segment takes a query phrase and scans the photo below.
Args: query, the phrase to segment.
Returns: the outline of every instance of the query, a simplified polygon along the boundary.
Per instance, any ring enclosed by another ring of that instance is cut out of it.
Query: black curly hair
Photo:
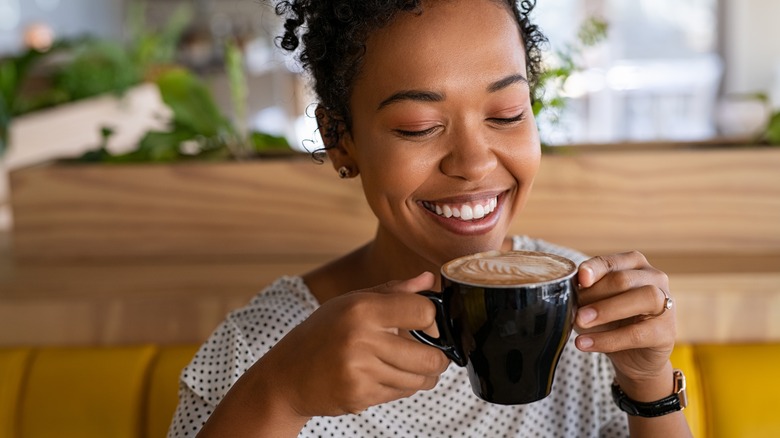
[[[327,110],[329,118],[338,123],[329,123],[322,135],[326,148],[334,145],[343,129],[350,130],[351,118],[348,102],[352,91],[353,82],[361,68],[366,39],[374,31],[389,24],[397,13],[404,11],[421,13],[423,0],[302,0],[282,1],[276,0],[276,14],[285,18],[284,34],[277,39],[281,48],[292,52],[300,48],[298,57],[302,67],[308,72],[313,80],[313,87],[321,105]],[[530,22],[529,15],[536,5],[536,0],[492,0],[507,6],[512,12],[518,24],[525,50],[528,78],[532,89],[541,71],[541,58],[542,46],[548,41],[537,26]]]

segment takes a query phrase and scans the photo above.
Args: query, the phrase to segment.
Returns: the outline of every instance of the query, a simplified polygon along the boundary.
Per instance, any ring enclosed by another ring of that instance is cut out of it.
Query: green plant
[[[161,29],[151,29],[146,25],[146,1],[136,1],[130,4],[128,16],[128,43],[127,48],[129,56],[133,63],[146,76],[158,67],[173,64],[176,58],[176,50],[182,35],[193,19],[194,15],[193,9],[190,4],[183,3],[179,5]]]
[[[32,50],[28,50],[19,55],[0,60],[0,157],[7,150],[10,125],[13,118],[30,110],[30,108],[44,107],[66,99],[59,93],[53,93],[42,96],[24,96],[21,91],[30,70],[43,58],[49,54]],[[49,52],[56,53],[68,47],[68,43],[58,42]]]
[[[159,88],[163,101],[172,110],[172,118],[166,131],[149,131],[142,139],[135,150],[124,154],[114,155],[109,152],[106,146],[112,133],[110,127],[104,127],[102,131],[103,141],[96,150],[88,152],[75,161],[82,162],[125,163],[150,162],[167,162],[187,160],[221,160],[235,158],[239,159],[248,158],[272,150],[289,150],[289,145],[285,138],[256,132],[245,135],[226,117],[222,115],[208,88],[196,75],[182,68],[173,68],[160,74],[155,83]],[[245,93],[235,89],[234,98],[245,97]],[[240,81],[240,78],[234,78],[230,81]]]
[[[141,82],[159,67],[173,63],[177,44],[182,33],[191,20],[193,16],[190,5],[183,5],[178,8],[161,30],[151,30],[145,26],[143,2],[132,2],[129,38],[126,43],[90,37],[57,41],[49,51],[41,52],[31,49],[15,56],[0,60],[0,157],[7,150],[10,125],[13,118],[26,113],[106,93],[121,94],[131,87]]]
[[[587,48],[595,46],[606,38],[608,30],[608,23],[600,18],[592,17],[584,21],[578,30],[576,42],[572,44],[568,44],[555,52],[550,66],[543,71],[531,92],[533,97],[533,114],[538,117],[542,112],[548,113],[553,121],[557,124],[561,111],[565,108],[567,99],[563,93],[565,84],[571,75],[582,70],[581,54]]]
[[[763,140],[772,145],[780,145],[780,111],[776,111],[770,119],[764,134],[763,136]]]

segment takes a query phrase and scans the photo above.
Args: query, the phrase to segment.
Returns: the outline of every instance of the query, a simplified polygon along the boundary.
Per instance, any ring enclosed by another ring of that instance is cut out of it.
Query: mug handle
[[[439,333],[439,337],[435,338],[419,330],[409,330],[410,334],[416,339],[422,343],[436,348],[440,350],[449,358],[457,364],[464,367],[467,363],[467,360],[456,346],[456,341],[453,339],[451,327],[447,322],[445,315],[445,309],[441,294],[431,291],[424,291],[417,293],[427,298],[436,306],[436,316],[435,320]]]

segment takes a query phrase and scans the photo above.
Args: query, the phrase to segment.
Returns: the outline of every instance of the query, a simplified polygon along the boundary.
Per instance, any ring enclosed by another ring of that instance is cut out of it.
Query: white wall
[[[780,86],[774,82],[779,80],[777,71],[780,67],[780,0],[724,0],[726,16],[724,21],[726,30],[724,41],[724,49],[726,62],[725,93],[769,92],[772,86]]]
[[[103,36],[119,36],[122,28],[123,20],[123,4],[121,0],[108,1],[104,0],[0,0],[0,55],[18,52],[22,46],[22,35],[25,28],[31,23],[42,22],[49,24],[57,37],[72,37],[82,35],[86,33]]]

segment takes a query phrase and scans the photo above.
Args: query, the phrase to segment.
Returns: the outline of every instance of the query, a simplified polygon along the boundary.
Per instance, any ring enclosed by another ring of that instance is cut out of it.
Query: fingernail
[[[587,307],[579,310],[578,312],[580,324],[584,325],[594,320],[597,316],[597,312],[593,308]]]
[[[578,340],[578,341],[580,348],[585,349],[592,347],[594,343],[592,338],[583,336],[580,336]]]
[[[594,272],[591,267],[586,266],[584,267],[582,267],[582,269],[588,282],[592,281],[592,280],[594,276]],[[590,285],[591,284],[587,285],[590,286]]]

